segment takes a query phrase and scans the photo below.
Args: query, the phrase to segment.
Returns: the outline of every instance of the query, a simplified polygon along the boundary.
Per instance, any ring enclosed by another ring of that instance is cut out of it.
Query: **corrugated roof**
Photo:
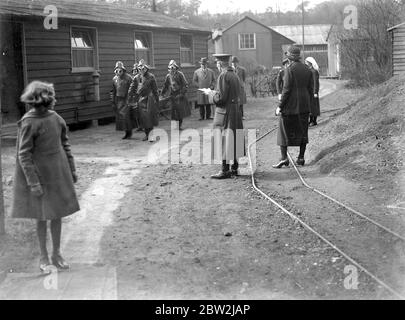
[[[103,3],[86,0],[79,1],[77,0],[54,0],[50,1],[42,0],[0,0],[0,14],[6,14],[18,16],[46,16],[43,9],[48,5],[53,5],[57,7],[58,11],[58,17],[62,18],[97,22],[125,24],[145,27],[187,30],[209,32],[211,31],[180,20],[155,12],[126,5],[120,5],[112,3]]]
[[[320,45],[327,44],[327,39],[328,35],[331,25],[321,24],[317,25],[304,25],[305,39],[305,45]],[[275,30],[281,34],[295,41],[296,45],[302,45],[302,25],[286,25],[282,26],[270,26]]]

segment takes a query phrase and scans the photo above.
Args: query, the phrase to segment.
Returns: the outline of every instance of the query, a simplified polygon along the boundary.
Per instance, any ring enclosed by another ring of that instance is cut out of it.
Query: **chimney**
[[[156,0],[152,0],[152,11],[155,12],[157,11],[156,6]]]
[[[219,25],[221,24],[216,24],[212,33],[212,39],[214,42],[215,48],[215,52],[216,54],[223,53],[223,49],[222,32],[222,27]]]

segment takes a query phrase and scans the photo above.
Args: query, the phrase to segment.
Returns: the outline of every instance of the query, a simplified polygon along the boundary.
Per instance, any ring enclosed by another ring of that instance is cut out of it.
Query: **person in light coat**
[[[208,59],[204,57],[200,61],[201,67],[194,72],[193,78],[193,82],[195,86],[199,89],[203,89],[208,88],[214,91],[216,78],[213,70],[207,67],[208,63]],[[212,120],[211,115],[211,104],[209,103],[208,96],[201,91],[197,91],[197,104],[200,110],[200,120]]]

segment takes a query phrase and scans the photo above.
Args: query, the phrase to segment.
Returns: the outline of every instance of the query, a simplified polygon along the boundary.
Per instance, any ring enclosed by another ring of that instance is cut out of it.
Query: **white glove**
[[[281,115],[281,111],[280,107],[277,107],[276,111],[275,112],[276,117],[277,116]]]
[[[314,94],[314,97],[317,98],[318,98],[318,94]]]
[[[279,94],[278,96],[278,100],[281,101],[282,97],[282,94]]]

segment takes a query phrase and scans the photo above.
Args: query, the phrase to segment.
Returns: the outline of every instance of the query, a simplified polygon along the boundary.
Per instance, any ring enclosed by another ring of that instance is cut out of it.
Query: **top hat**
[[[299,60],[301,56],[301,49],[298,47],[294,45],[291,45],[287,50],[287,52],[285,52],[286,57],[291,60]]]
[[[231,62],[234,63],[239,63],[239,60],[237,56],[233,56]]]
[[[168,67],[170,67],[168,68],[174,67],[178,69],[179,69],[179,67],[176,62],[175,60],[170,60]]]
[[[216,59],[216,60],[224,62],[228,62],[229,64],[229,60],[231,56],[231,54],[221,53],[223,54],[213,54],[213,55]]]
[[[199,62],[200,64],[204,64],[204,65],[208,64],[208,59],[206,57],[202,57]]]
[[[117,61],[114,69],[115,70],[119,68],[125,70],[126,72],[126,69],[122,61]]]

